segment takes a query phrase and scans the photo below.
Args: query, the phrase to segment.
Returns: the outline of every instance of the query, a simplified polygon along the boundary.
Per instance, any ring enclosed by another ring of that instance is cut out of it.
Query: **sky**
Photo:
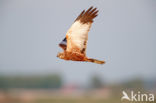
[[[60,73],[63,77],[66,83],[79,83],[84,84],[89,81],[90,77],[95,74],[100,75],[103,81],[110,82],[114,82],[121,81],[125,79],[136,77],[147,79],[148,78],[156,78],[156,45],[156,1],[154,0],[76,0],[78,1],[72,0],[0,0],[0,75],[12,75],[16,74],[21,75],[28,75]],[[90,7],[91,6],[97,7],[99,10],[99,15],[95,19],[90,31],[88,35],[87,56],[101,60],[106,60],[106,64],[101,65],[90,63],[67,61],[61,60],[56,57],[57,53],[63,51],[57,46],[65,36],[66,33],[69,28],[81,11]]]

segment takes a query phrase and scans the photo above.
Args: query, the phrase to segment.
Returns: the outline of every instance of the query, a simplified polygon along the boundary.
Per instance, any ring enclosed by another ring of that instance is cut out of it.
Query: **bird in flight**
[[[66,36],[59,45],[63,50],[63,52],[62,53],[58,53],[57,56],[58,57],[61,59],[67,60],[78,61],[93,62],[91,63],[104,64],[105,62],[106,61],[101,61],[96,59],[90,58],[89,59],[86,55],[86,50],[88,37],[88,33],[90,30],[91,26],[93,22],[93,19],[98,15],[98,11],[97,8],[90,7],[86,12],[84,9],[76,19],[72,25],[69,29],[66,34]]]

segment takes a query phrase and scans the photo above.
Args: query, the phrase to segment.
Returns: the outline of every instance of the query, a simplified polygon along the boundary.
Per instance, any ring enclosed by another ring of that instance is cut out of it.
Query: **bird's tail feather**
[[[88,58],[87,61],[90,62],[96,63],[99,64],[105,64],[105,61],[103,61],[91,58]]]

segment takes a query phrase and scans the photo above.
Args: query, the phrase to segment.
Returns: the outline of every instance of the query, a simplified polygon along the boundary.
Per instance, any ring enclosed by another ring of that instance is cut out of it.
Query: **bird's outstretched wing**
[[[91,27],[92,22],[93,24],[93,20],[98,14],[97,15],[98,11],[96,8],[90,7],[86,12],[84,9],[76,19],[75,21],[67,32],[66,35],[67,42],[67,46],[66,51],[71,52],[76,52],[80,53],[85,54],[86,50],[86,48],[88,37],[88,33]]]

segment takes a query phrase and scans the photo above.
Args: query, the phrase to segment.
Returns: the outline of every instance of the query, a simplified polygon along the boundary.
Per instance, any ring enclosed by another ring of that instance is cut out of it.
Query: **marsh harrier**
[[[88,37],[88,33],[90,29],[93,22],[93,19],[98,15],[98,11],[97,8],[90,7],[86,12],[84,9],[76,19],[72,25],[69,29],[66,34],[66,36],[63,40],[59,45],[63,50],[63,52],[62,53],[58,53],[57,57],[61,58],[60,59],[76,61],[82,61],[91,62],[99,64],[104,64],[105,62],[106,61],[95,60],[97,59],[88,58],[86,55],[86,50]]]

